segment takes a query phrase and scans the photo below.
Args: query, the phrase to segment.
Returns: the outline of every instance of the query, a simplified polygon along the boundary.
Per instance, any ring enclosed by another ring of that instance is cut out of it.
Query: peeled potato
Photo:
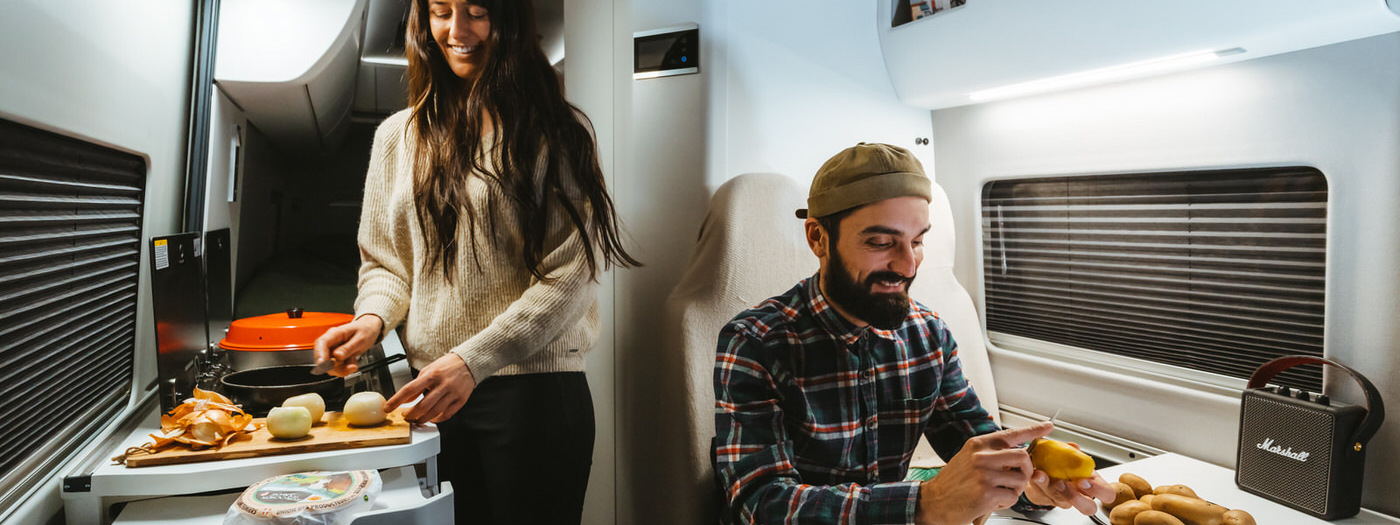
[[[377,425],[385,421],[387,415],[383,409],[386,400],[380,393],[372,391],[355,393],[346,401],[343,413],[348,423],[355,426],[370,426]]]
[[[283,439],[294,439],[302,437],[308,434],[312,425],[311,413],[307,408],[300,406],[295,407],[275,407],[271,409],[266,419],[267,429],[273,437]]]
[[[282,406],[287,407],[300,406],[306,408],[309,412],[313,426],[317,423],[321,422],[325,409],[325,404],[324,399],[317,393],[313,392],[290,397],[284,400]]]
[[[1035,468],[1044,471],[1050,477],[1064,480],[1086,478],[1093,476],[1095,465],[1091,457],[1065,442],[1042,438],[1032,442],[1030,449],[1030,458]]]

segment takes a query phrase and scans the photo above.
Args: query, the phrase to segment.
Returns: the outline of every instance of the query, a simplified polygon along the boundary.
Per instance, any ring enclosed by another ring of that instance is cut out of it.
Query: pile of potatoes
[[[1123,473],[1117,482],[1109,484],[1117,491],[1113,503],[1103,503],[1104,509],[1109,512],[1111,525],[1256,525],[1254,518],[1247,512],[1237,509],[1233,510],[1203,500],[1191,489],[1184,485],[1165,485],[1154,487],[1141,477],[1130,473]]]

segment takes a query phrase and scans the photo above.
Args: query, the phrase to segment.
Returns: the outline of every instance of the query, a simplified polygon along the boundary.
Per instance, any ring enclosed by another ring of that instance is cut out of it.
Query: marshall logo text
[[[1257,448],[1302,462],[1306,462],[1311,453],[1304,451],[1295,452],[1291,447],[1286,449],[1280,446],[1274,444],[1274,439],[1270,438],[1266,438],[1262,443],[1255,444]]]

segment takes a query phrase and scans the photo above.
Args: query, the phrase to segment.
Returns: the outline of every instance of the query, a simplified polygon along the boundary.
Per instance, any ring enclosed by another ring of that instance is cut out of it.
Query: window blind
[[[985,304],[989,334],[1003,333],[1245,379],[1262,363],[1285,354],[1322,355],[1323,347],[1327,187],[1324,175],[1310,167],[996,180],[984,186],[982,206]],[[1321,367],[1308,366],[1286,370],[1275,382],[1321,392]]]
[[[0,477],[0,515],[35,481],[27,478],[66,458],[93,431],[126,406],[132,383],[143,197],[146,167],[141,157],[0,119],[0,399],[8,400],[0,409]]]

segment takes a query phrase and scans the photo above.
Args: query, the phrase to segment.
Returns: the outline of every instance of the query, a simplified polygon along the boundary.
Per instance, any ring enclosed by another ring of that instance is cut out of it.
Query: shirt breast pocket
[[[901,399],[893,413],[886,416],[893,416],[892,420],[883,421],[885,429],[898,429],[899,438],[903,441],[902,447],[911,454],[920,437],[929,424],[937,398],[937,393],[922,397]]]

